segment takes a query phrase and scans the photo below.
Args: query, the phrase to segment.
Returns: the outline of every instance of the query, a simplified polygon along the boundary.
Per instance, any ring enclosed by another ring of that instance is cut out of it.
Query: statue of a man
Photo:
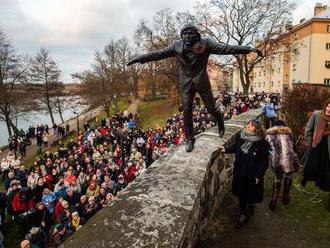
[[[215,103],[210,84],[209,78],[207,72],[207,65],[209,57],[212,54],[228,55],[233,54],[247,54],[251,52],[255,52],[259,55],[261,54],[260,50],[247,46],[234,46],[218,43],[206,38],[202,38],[196,26],[192,24],[185,24],[181,30],[181,39],[166,48],[133,58],[128,64],[129,65],[136,63],[145,63],[151,61],[155,61],[176,56],[180,66],[179,75],[179,87],[183,109],[184,119],[184,128],[186,139],[186,151],[190,153],[193,149],[195,141],[193,130],[193,98],[196,92],[198,92],[203,101],[205,106],[210,114],[214,117],[218,125],[219,137],[222,138],[225,130],[222,113],[215,107]]]

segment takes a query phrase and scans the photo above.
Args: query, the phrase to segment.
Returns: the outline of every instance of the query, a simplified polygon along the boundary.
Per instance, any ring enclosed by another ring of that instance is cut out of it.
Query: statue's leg
[[[224,134],[225,130],[224,122],[223,118],[223,114],[217,109],[215,105],[215,101],[212,93],[211,90],[207,90],[205,91],[199,92],[200,95],[203,101],[205,106],[210,114],[214,117],[217,122],[218,125],[219,137],[222,138]]]
[[[192,111],[193,105],[193,100],[194,94],[193,90],[189,90],[191,91],[183,93],[181,95],[181,99],[183,108],[184,122],[184,128],[186,139],[192,139],[194,138],[193,127],[193,114],[192,116],[193,109]]]
[[[193,150],[195,139],[194,140],[193,125],[193,114],[192,116],[193,108],[193,98],[195,93],[193,89],[190,89],[189,91],[181,93],[181,99],[183,108],[184,122],[184,128],[186,140],[186,150],[187,152],[191,152]]]

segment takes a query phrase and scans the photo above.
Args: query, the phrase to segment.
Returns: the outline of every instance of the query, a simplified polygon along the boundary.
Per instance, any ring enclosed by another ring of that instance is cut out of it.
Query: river
[[[18,129],[20,130],[21,128],[25,131],[27,131],[29,127],[30,126],[34,126],[42,124],[46,125],[47,124],[51,129],[52,125],[51,120],[49,114],[47,113],[32,111],[27,113],[25,118],[23,119],[18,119],[17,124]],[[9,137],[7,128],[5,122],[1,121],[0,122],[0,147],[8,144],[8,139]],[[63,117],[64,121],[66,121],[76,116],[73,112],[78,112],[78,114],[82,112],[84,108],[83,106],[78,107],[80,108],[69,109],[64,111],[63,113]],[[60,125],[61,121],[59,114],[55,113],[54,114],[54,118],[56,123]],[[74,102],[77,99],[73,99]]]

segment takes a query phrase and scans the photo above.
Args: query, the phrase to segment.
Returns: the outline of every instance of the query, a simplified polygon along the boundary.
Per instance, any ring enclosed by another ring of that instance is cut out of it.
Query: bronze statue
[[[181,40],[175,42],[171,45],[163,49],[151,52],[147,54],[135,57],[128,64],[128,66],[135,63],[145,63],[151,61],[155,61],[175,56],[180,64],[179,77],[179,87],[183,109],[184,119],[184,128],[186,139],[186,151],[191,152],[194,146],[195,140],[193,132],[193,119],[192,112],[193,98],[196,92],[198,92],[204,103],[208,111],[216,120],[218,125],[219,137],[222,138],[225,130],[222,113],[215,107],[215,103],[210,84],[209,78],[207,72],[207,65],[209,57],[212,54],[228,55],[233,54],[247,54],[251,52],[255,52],[259,55],[261,54],[261,50],[247,46],[234,46],[218,43],[206,38],[202,38],[196,26],[192,24],[186,24],[181,30]]]

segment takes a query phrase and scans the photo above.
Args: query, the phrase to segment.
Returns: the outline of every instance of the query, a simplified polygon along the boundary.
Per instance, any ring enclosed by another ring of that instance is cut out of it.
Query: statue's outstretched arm
[[[218,43],[210,40],[207,41],[206,49],[212,54],[230,55],[241,54],[247,54],[251,52],[254,52],[258,54],[258,56],[262,56],[262,52],[259,50],[255,48],[248,46],[230,45],[222,43]]]
[[[135,63],[145,63],[150,61],[154,61],[161,60],[166,58],[173,57],[175,56],[174,45],[172,45],[162,49],[158,50],[150,52],[150,53],[138,56],[130,60],[128,64],[127,64],[128,66]]]

